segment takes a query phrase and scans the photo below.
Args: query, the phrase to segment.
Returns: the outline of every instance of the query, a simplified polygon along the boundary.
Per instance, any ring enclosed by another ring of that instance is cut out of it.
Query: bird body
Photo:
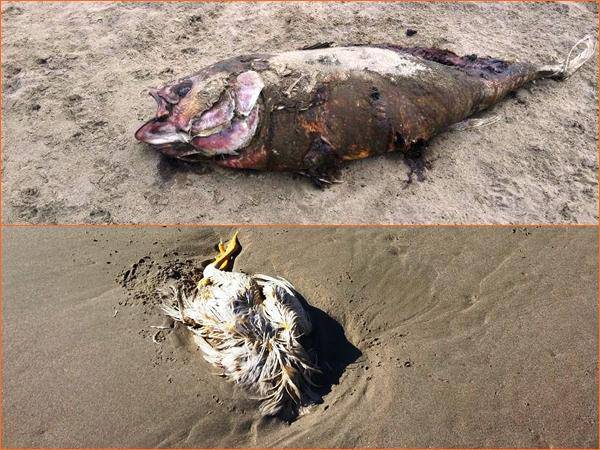
[[[310,335],[312,328],[310,317],[293,286],[286,280],[258,274],[252,275],[230,271],[236,254],[240,248],[236,233],[227,246],[220,244],[220,255],[203,271],[203,278],[193,292],[186,293],[179,289],[174,289],[174,302],[163,305],[163,311],[175,320],[186,325],[207,362],[218,368],[224,377],[239,385],[262,401],[260,410],[263,415],[268,416],[281,414],[288,417],[319,397],[313,390],[313,376],[319,372],[311,356],[301,343],[302,337]]]

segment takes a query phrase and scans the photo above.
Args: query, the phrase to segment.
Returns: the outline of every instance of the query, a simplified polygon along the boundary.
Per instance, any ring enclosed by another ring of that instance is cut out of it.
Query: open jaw
[[[256,104],[247,117],[243,117],[235,118],[229,122],[227,127],[216,133],[205,136],[200,135],[193,138],[190,145],[207,155],[238,155],[238,151],[248,145],[254,136],[258,126],[260,105]]]
[[[166,89],[177,90],[178,86],[150,92],[158,104],[157,116],[145,124],[136,132],[135,137],[139,140],[155,146],[157,150],[169,156],[182,159],[193,160],[221,155],[232,159],[239,155],[239,152],[249,145],[257,131],[261,112],[260,94],[264,85],[258,73],[251,71],[240,73],[229,87],[223,91],[219,99],[208,109],[190,118],[186,113],[186,105],[193,105],[193,98],[184,103],[180,101],[189,91],[182,96],[162,94]]]

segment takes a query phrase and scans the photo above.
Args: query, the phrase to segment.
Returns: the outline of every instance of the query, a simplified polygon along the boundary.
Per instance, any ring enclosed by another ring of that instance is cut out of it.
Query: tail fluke
[[[545,66],[538,71],[539,78],[552,78],[562,80],[566,79],[573,75],[579,68],[594,56],[596,47],[594,38],[590,34],[581,39],[572,47],[564,61],[561,64]],[[578,48],[583,48],[579,53],[575,53]]]

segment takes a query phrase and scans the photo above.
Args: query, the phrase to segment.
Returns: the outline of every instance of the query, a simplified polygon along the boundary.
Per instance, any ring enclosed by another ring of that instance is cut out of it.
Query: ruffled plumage
[[[175,320],[184,323],[193,334],[194,338],[206,361],[220,369],[223,376],[241,386],[261,401],[260,410],[263,415],[283,415],[288,417],[301,407],[311,403],[320,397],[313,391],[313,377],[319,371],[310,355],[300,342],[300,338],[311,333],[312,327],[310,318],[292,285],[286,280],[263,275],[252,276],[238,272],[230,272],[216,268],[231,264],[222,264],[218,256],[214,263],[206,267],[203,278],[194,292],[187,294],[178,288],[173,288],[174,301],[163,305],[162,310]],[[219,248],[224,255],[225,247],[221,244]]]

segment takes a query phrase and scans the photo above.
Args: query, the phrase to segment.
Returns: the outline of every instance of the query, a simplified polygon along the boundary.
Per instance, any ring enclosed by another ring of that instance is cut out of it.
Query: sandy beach
[[[239,235],[244,249],[236,261],[236,270],[286,276],[319,313],[318,332],[325,343],[327,362],[341,374],[319,405],[291,424],[258,416],[257,403],[216,375],[190,342],[185,328],[158,332],[153,326],[163,323],[156,290],[168,280],[196,276],[219,238],[227,239],[234,230],[226,228],[62,229],[7,229],[4,238],[4,336],[4,447],[355,447],[598,447],[597,335],[597,236],[594,228],[446,228],[440,229],[242,228]]]
[[[223,4],[4,3],[3,8],[3,95],[4,221],[14,223],[413,223],[597,223],[597,57],[566,82],[541,81],[518,91],[486,114],[499,117],[498,123],[479,129],[446,132],[433,140],[425,152],[424,177],[415,177],[401,155],[396,154],[350,163],[342,170],[343,183],[321,192],[301,175],[224,170],[212,164],[186,164],[169,161],[133,138],[134,131],[155,113],[155,104],[146,91],[230,56],[249,53],[288,51],[319,42],[342,44],[386,43],[447,48],[461,54],[477,54],[544,64],[562,60],[576,41],[588,33],[597,38],[597,6],[592,3],[536,3],[460,4],[263,2]],[[408,28],[418,33],[408,37]]]

